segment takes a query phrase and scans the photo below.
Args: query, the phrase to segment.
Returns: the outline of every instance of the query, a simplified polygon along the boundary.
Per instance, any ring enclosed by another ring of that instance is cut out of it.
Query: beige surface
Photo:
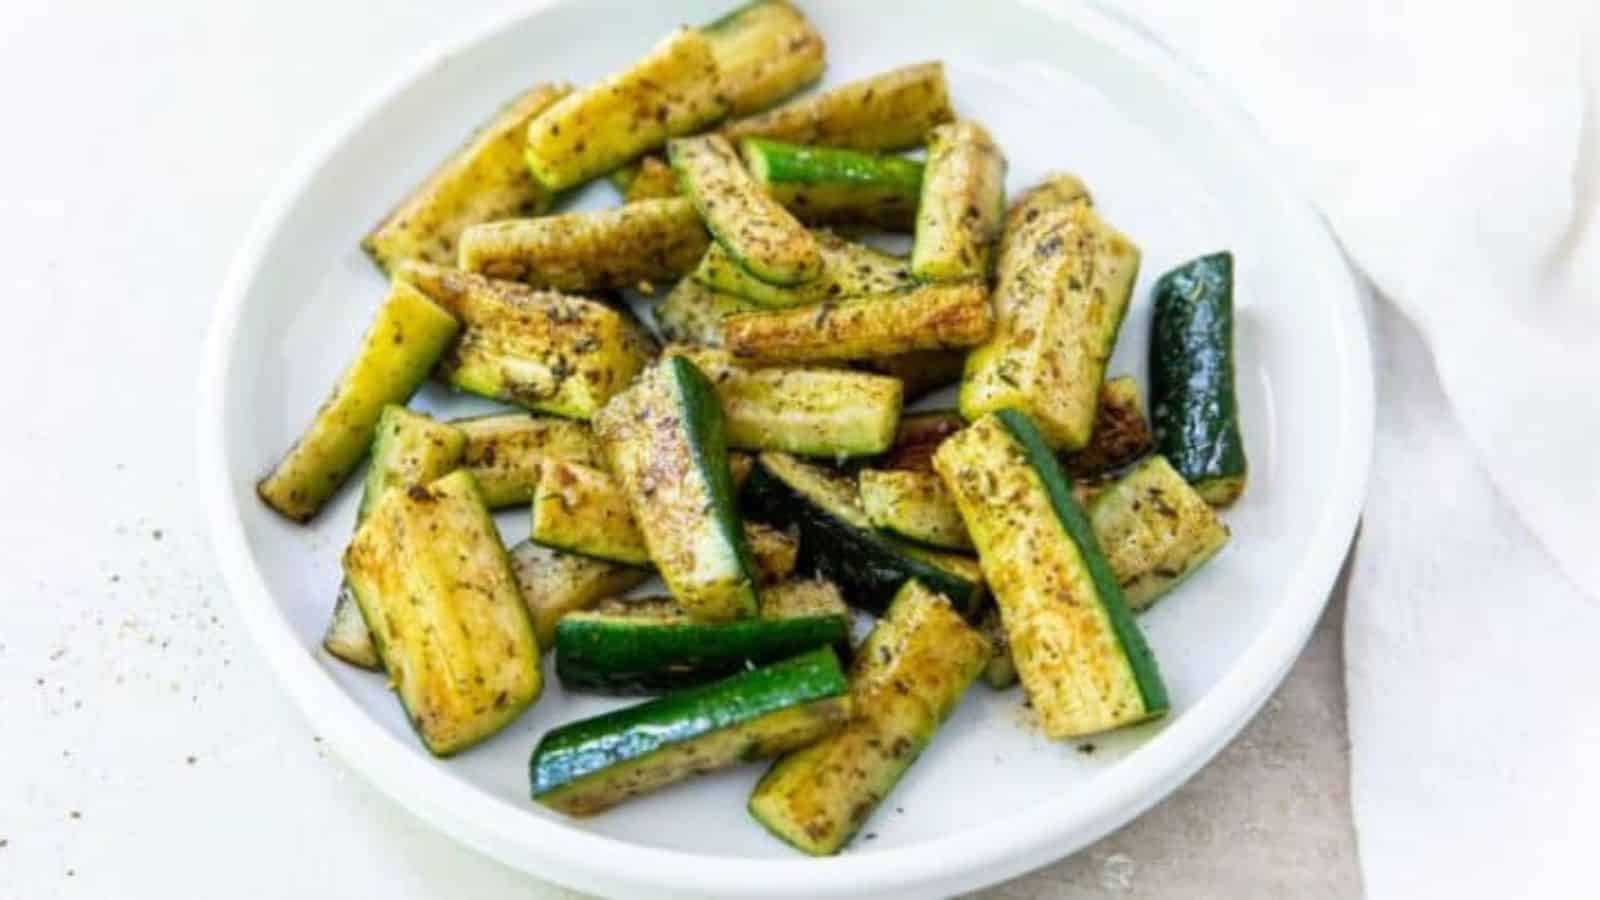
[[[1032,900],[1036,898],[1149,898],[1162,900],[1354,898],[1361,892],[1349,797],[1349,752],[1345,713],[1342,642],[1345,580],[1343,576],[1306,649],[1275,696],[1229,747],[1170,798],[1121,830],[1060,863],[974,896],[983,900]]]

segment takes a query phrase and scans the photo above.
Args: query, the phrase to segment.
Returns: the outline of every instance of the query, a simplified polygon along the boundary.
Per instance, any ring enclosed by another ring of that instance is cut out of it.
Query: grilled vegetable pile
[[[791,100],[823,76],[826,45],[802,12],[784,0],[757,0],[704,27],[677,29],[636,63],[591,85],[536,84],[514,98],[362,241],[391,286],[328,399],[257,492],[290,522],[307,523],[371,457],[324,644],[338,660],[384,673],[427,750],[450,756],[491,737],[540,699],[546,654],[566,690],[650,698],[543,731],[529,761],[532,798],[572,816],[588,815],[704,772],[757,759],[776,760],[749,797],[749,814],[775,836],[812,855],[840,852],[938,734],[979,675],[994,690],[1019,684],[1044,739],[1072,739],[1166,716],[1174,704],[1137,616],[1221,551],[1230,534],[1217,511],[1244,492],[1247,467],[1233,372],[1233,258],[1224,251],[1181,264],[1154,281],[1147,408],[1136,378],[1107,372],[1141,270],[1141,250],[1074,175],[1053,174],[1008,201],[1002,137],[953,110],[942,64],[923,62]],[[447,422],[406,407],[427,378],[506,406],[491,414]],[[624,202],[602,210],[572,211],[572,190],[608,178]],[[898,232],[908,255],[862,240]],[[521,526],[529,537],[508,547],[502,531]]]

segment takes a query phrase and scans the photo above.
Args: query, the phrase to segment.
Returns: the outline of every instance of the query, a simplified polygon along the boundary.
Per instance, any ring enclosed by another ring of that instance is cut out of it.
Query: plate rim
[[[248,546],[227,466],[226,401],[243,306],[272,238],[327,160],[388,103],[447,60],[567,0],[539,0],[490,14],[429,46],[325,129],[282,175],[264,200],[233,258],[209,326],[203,358],[197,431],[205,512],[214,555],[254,643],[297,707],[347,764],[403,808],[454,839],[526,873],[588,890],[665,891],[689,895],[842,896],[965,890],[1009,878],[1077,851],[1147,810],[1198,771],[1250,720],[1286,675],[1320,617],[1352,539],[1364,500],[1374,443],[1374,367],[1361,287],[1325,221],[1293,184],[1249,117],[1219,87],[1127,15],[1097,3],[1018,0],[1020,5],[1100,39],[1153,72],[1211,118],[1229,124],[1281,203],[1305,216],[1312,238],[1322,243],[1349,300],[1335,311],[1336,376],[1345,397],[1330,500],[1312,532],[1305,557],[1284,591],[1285,601],[1217,683],[1182,715],[1087,786],[1068,817],[1040,804],[1007,820],[900,847],[822,859],[746,859],[651,847],[588,832],[464,785],[435,761],[419,756],[373,721],[308,654],[274,601]]]

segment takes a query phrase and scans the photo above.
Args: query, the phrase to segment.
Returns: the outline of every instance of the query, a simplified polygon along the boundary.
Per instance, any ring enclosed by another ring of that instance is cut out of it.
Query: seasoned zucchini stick
[[[538,84],[512,100],[475,134],[466,146],[454,153],[362,240],[362,247],[384,271],[391,271],[399,261],[414,258],[445,265],[454,264],[459,234],[469,225],[512,217],[540,215],[550,204],[551,194],[531,175],[523,159],[526,128],[531,119],[572,90],[568,84]]]
[[[344,567],[396,693],[426,748],[445,757],[471,746],[501,730],[537,699],[542,688],[538,648],[524,601],[493,520],[479,496],[471,473],[457,471],[428,485],[387,492],[359,530],[344,557]]]
[[[1101,391],[1093,430],[1088,444],[1082,449],[1062,456],[1062,465],[1076,478],[1093,478],[1103,476],[1133,462],[1151,451],[1154,440],[1135,378],[1128,376],[1119,376],[1105,381]]]
[[[794,143],[864,150],[898,150],[922,144],[931,128],[953,119],[942,63],[930,62],[897,69],[798,100],[769,111],[730,123],[721,132],[733,143],[755,136]]]
[[[558,622],[568,614],[591,608],[600,601],[618,596],[648,581],[652,574],[648,568],[625,565],[563,552],[526,540],[509,549],[514,573],[528,609],[541,652],[553,649]]]
[[[587,465],[601,465],[600,450],[589,428],[582,423],[556,417],[534,416],[520,412],[454,420],[453,424],[466,435],[460,465],[472,472],[488,506],[496,509],[528,503],[532,498],[543,462],[552,458]]]
[[[865,297],[820,306],[746,313],[731,317],[724,323],[726,346],[738,355],[765,361],[812,361],[843,360],[929,350],[969,347],[982,343],[989,336],[992,318],[987,290],[981,281],[930,285],[909,292]]]
[[[679,196],[678,178],[665,159],[656,155],[647,155],[614,171],[607,177],[626,203],[636,203],[643,200],[671,198]]]
[[[549,191],[561,191],[607,172],[639,154],[661,146],[669,137],[696,132],[721,118],[727,112],[711,42],[698,29],[682,28],[670,35],[634,66],[567,96],[535,117],[528,127],[525,160],[534,177]]]
[[[777,367],[753,369],[742,366],[731,354],[721,351],[669,348],[667,352],[687,355],[713,382],[722,408],[729,446],[750,450],[774,450],[833,459],[882,453],[893,439],[901,407],[901,382],[891,377],[842,370]]]
[[[870,224],[898,230],[910,229],[916,218],[924,171],[923,163],[898,157],[837,148],[815,147],[754,138],[742,142],[741,151],[752,177],[766,192],[802,221],[811,224]]]
[[[607,304],[423,263],[407,262],[400,267],[398,278],[410,282],[461,318],[467,327],[438,367],[450,384],[467,391],[534,410],[577,419],[588,419],[647,365],[656,347],[637,321]]]
[[[1005,209],[1004,179],[1008,163],[996,143],[982,126],[966,119],[934,128],[928,138],[928,159],[922,184],[911,263],[913,274],[924,281],[945,281],[988,276]]]
[[[779,663],[546,731],[529,760],[532,798],[568,815],[585,816],[601,812],[635,796],[745,760],[768,758],[815,741],[839,728],[850,715],[849,683],[832,649],[821,648]]]
[[[902,538],[933,546],[957,550],[971,550],[972,544],[959,511],[938,475],[928,472],[864,469],[858,473],[861,501],[868,518],[876,527]]]
[[[758,607],[758,574],[741,526],[727,456],[723,417],[714,387],[692,362],[681,356],[670,356],[658,363],[596,416],[594,427],[656,565],[672,594],[695,619],[719,622],[756,614]]]
[[[647,566],[652,564],[644,537],[635,522],[625,492],[609,473],[574,463],[553,460],[545,465],[533,499],[531,539],[541,544],[569,552],[626,565]],[[785,532],[760,523],[744,523],[743,531],[762,583],[773,583],[787,577],[795,567],[798,550],[797,541]],[[735,486],[743,479],[735,476]],[[734,458],[730,456],[730,475]]]
[[[468,228],[461,236],[459,262],[461,269],[545,288],[578,292],[596,292],[669,282],[691,271],[709,246],[708,236],[692,204],[684,198],[640,201],[612,209],[486,223]]]
[[[711,288],[689,276],[680,280],[673,290],[650,308],[658,331],[663,339],[671,343],[707,347],[720,347],[723,343],[723,321],[732,315],[759,310],[764,307],[740,297]]]
[[[1230,531],[1200,493],[1188,484],[1162,455],[1151,456],[1098,495],[1087,508],[1095,534],[1132,610],[1145,610],[1210,560],[1228,542]]]
[[[787,287],[766,283],[745,269],[719,244],[711,246],[692,274],[701,283],[718,291],[744,298],[762,307],[783,308],[863,296],[891,293],[908,289],[915,285],[908,266],[903,259],[824,232],[815,232],[815,237],[821,261],[821,270],[818,278],[803,284]]]
[[[1088,520],[1072,493],[1070,477],[1062,470],[1033,422],[1014,409],[983,417],[944,442],[934,456],[934,466],[951,491],[978,552],[983,572],[998,604],[1016,668],[1048,737],[1060,739],[1118,728],[1164,714],[1169,704],[1161,676]]]
[[[456,469],[463,456],[467,436],[459,429],[396,404],[384,408],[377,427],[369,466],[357,515],[358,528],[387,491],[431,482]],[[382,664],[348,580],[342,578],[332,618],[322,644],[334,656],[359,667],[378,671]]]
[[[388,404],[404,404],[420,385],[461,328],[454,314],[409,284],[396,281],[368,329],[356,355],[299,439],[272,471],[257,484],[257,493],[268,506],[293,521],[304,523],[311,520],[359,464],[371,445],[381,413]]]
[[[702,28],[716,61],[720,88],[730,116],[742,116],[761,111],[819,80],[825,67],[825,41],[800,11],[784,0],[759,0],[743,5]]]
[[[1028,196],[1010,211],[1000,253],[994,299],[996,323],[992,338],[969,355],[960,396],[960,410],[969,420],[1002,408],[1021,408],[1035,420],[1054,449],[1080,450],[1091,437],[1104,376],[1138,271],[1140,255],[1137,246],[1104,222],[1086,202],[1058,205],[1059,193],[1049,191]]]
[[[824,580],[802,579],[776,585],[764,592],[760,617],[717,623],[695,622],[672,598],[612,599],[587,611],[570,614],[556,628],[557,674],[565,688],[623,694],[652,693],[704,684],[751,667],[772,663],[827,645],[846,655],[850,646],[850,615],[837,588]]]
[[[857,655],[850,673],[851,718],[837,733],[778,759],[754,789],[747,806],[754,818],[780,839],[811,855],[835,854],[849,842],[933,738],[990,658],[990,641],[961,618],[948,601],[912,580],[904,585]]]
[[[1233,347],[1233,266],[1231,253],[1223,252],[1193,260],[1162,276],[1154,290],[1155,307],[1150,346],[1150,369],[1154,432],[1157,448],[1209,502],[1223,507],[1235,501],[1245,488],[1248,467],[1243,444],[1235,386]]]
[[[822,262],[817,243],[803,225],[749,177],[732,145],[718,135],[671,140],[667,146],[670,162],[683,188],[718,244],[743,268],[769,284],[788,286],[813,280],[820,274]]]

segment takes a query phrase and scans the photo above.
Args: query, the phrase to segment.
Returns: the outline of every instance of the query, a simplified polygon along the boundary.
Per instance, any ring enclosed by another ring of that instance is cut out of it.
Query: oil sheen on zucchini
[[[759,578],[741,526],[728,464],[723,417],[715,389],[703,373],[685,356],[669,356],[650,369],[638,382],[614,399],[595,419],[595,429],[654,561],[670,591],[690,615],[702,621],[723,621],[754,615],[758,608]]]
[[[967,119],[935,127],[928,137],[928,156],[916,218],[916,236],[910,263],[915,277],[927,281],[944,281],[988,277],[1004,213],[1006,160],[997,145],[984,127]]]
[[[603,811],[635,796],[745,760],[768,758],[815,741],[839,728],[850,715],[849,684],[832,649],[820,648],[785,661],[546,731],[530,759],[531,790],[534,800],[572,816],[587,816]]]
[[[902,384],[895,378],[845,370],[783,367],[746,368],[727,352],[708,350],[667,350],[684,353],[713,381],[723,412],[729,446],[749,450],[773,450],[833,459],[882,453],[892,441],[901,408]]]
[[[406,262],[396,277],[413,284],[463,320],[466,329],[438,365],[441,373],[453,387],[534,410],[577,419],[588,419],[647,365],[656,348],[640,323],[607,304],[423,263]]]
[[[712,289],[746,299],[760,307],[779,308],[803,306],[861,296],[893,293],[909,289],[915,285],[905,260],[825,232],[813,232],[821,259],[820,275],[804,284],[786,287],[765,282],[748,271],[719,244],[711,247],[692,272],[694,279]]]
[[[994,295],[995,327],[992,337],[969,355],[960,396],[960,410],[969,420],[999,409],[1014,407],[1028,412],[1055,450],[1080,450],[1090,439],[1104,375],[1139,268],[1139,248],[1101,219],[1085,201],[1060,204],[1060,191],[1031,192],[1009,212],[1000,251]]]
[[[992,316],[985,283],[978,281],[929,285],[910,291],[825,303],[812,307],[746,313],[733,316],[724,323],[725,346],[736,354],[760,361],[837,361],[921,351],[973,347],[989,338]]]
[[[460,464],[472,472],[488,505],[495,509],[524,504],[531,501],[543,461],[551,459],[566,460],[585,465],[601,465],[600,451],[589,428],[582,423],[556,417],[536,416],[518,412],[454,420],[453,424],[466,436]]]
[[[462,458],[466,437],[460,429],[397,405],[386,406],[379,420],[371,452],[371,458],[357,515],[358,528],[387,491],[431,482],[456,469]],[[322,644],[333,655],[354,665],[373,670],[381,669],[381,662],[348,580],[342,579],[331,621]]]
[[[590,608],[603,600],[619,596],[649,580],[652,574],[649,569],[605,561],[544,547],[531,541],[522,541],[509,550],[514,573],[527,606],[541,651],[553,649],[558,622],[566,615]]]
[[[538,648],[524,601],[494,523],[469,472],[458,471],[428,484],[387,492],[359,530],[344,557],[344,567],[398,698],[428,751],[445,757],[475,744],[506,726],[538,698],[542,688]]]
[[[750,178],[732,145],[716,134],[668,141],[668,157],[683,189],[718,244],[744,269],[769,284],[788,286],[814,280],[820,273],[822,264],[817,242],[799,221]]]
[[[542,84],[525,91],[496,113],[463,147],[447,159],[362,240],[362,247],[384,271],[391,271],[400,260],[413,258],[451,266],[456,260],[457,239],[465,227],[486,221],[540,215],[549,205],[552,195],[532,177],[522,157],[526,128],[531,119],[572,90],[567,84]]]
[[[1087,518],[1074,497],[1069,476],[1060,467],[1036,426],[1022,412],[1004,410],[980,419],[943,443],[934,456],[935,467],[950,489],[978,551],[983,572],[999,606],[1016,668],[1048,737],[1059,739],[1114,729],[1164,714],[1169,704],[1158,669]]]
[[[597,292],[670,282],[692,270],[709,245],[706,231],[690,200],[675,197],[627,204],[617,208],[484,223],[467,228],[460,237],[459,266],[466,270],[544,288],[576,292]]]
[[[799,10],[784,0],[754,0],[739,7],[700,29],[709,41],[717,64],[719,85],[729,116],[742,116],[761,111],[819,80],[825,67],[825,41]]]
[[[897,230],[909,230],[915,221],[925,167],[920,162],[899,157],[844,149],[808,146],[754,138],[742,142],[741,151],[752,177],[771,196],[802,221],[811,224],[869,224]]]
[[[936,734],[990,658],[990,642],[959,615],[947,601],[915,581],[908,580],[858,652],[850,673],[851,719],[836,733],[778,759],[757,785],[747,805],[752,816],[776,836],[812,856],[836,853],[851,840]]]
[[[529,122],[524,158],[533,176],[551,192],[561,191],[608,172],[633,157],[662,145],[669,137],[696,132],[723,117],[728,107],[720,89],[717,64],[711,41],[697,29],[682,28],[670,35],[630,68],[608,76],[560,100]]]
[[[352,473],[370,448],[382,410],[390,404],[404,404],[421,384],[461,328],[451,311],[410,285],[397,280],[370,325],[355,356],[298,440],[272,471],[257,484],[257,494],[271,508],[295,522],[309,522]]]
[[[1242,493],[1248,475],[1234,381],[1233,336],[1233,269],[1231,253],[1221,252],[1191,261],[1160,277],[1154,290],[1155,307],[1149,356],[1153,421],[1157,448],[1208,501],[1216,505],[1229,505]]]
[[[918,550],[875,529],[863,509],[853,480],[782,453],[765,452],[758,456],[756,466],[741,498],[753,519],[798,528],[801,549],[798,572],[819,574],[838,585],[850,603],[876,613],[884,610],[904,581],[918,579],[965,610],[974,609],[983,589],[980,579],[947,559]]]
[[[942,63],[931,62],[909,66],[852,82],[784,105],[761,114],[740,119],[724,127],[722,133],[733,143],[750,137],[767,138],[793,143],[863,150],[897,150],[920,145],[931,128],[953,119]]]
[[[565,688],[623,694],[648,693],[692,687],[757,666],[779,661],[818,647],[831,646],[839,653],[849,652],[850,614],[837,588],[824,580],[803,579],[775,585],[763,592],[760,616],[728,622],[706,623],[693,620],[672,598],[612,599],[587,611],[570,614],[558,624],[556,638],[556,671]]]

